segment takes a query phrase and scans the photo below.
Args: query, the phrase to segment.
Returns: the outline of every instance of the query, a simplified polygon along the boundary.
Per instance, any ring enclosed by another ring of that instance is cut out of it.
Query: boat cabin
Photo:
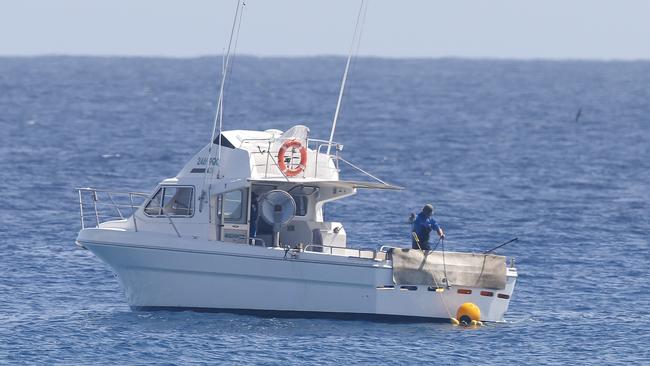
[[[132,206],[134,214],[118,223],[114,221],[101,223],[100,226],[115,225],[140,231],[149,231],[215,241],[264,246],[300,246],[311,251],[321,251],[325,248],[346,248],[346,233],[342,223],[324,221],[323,207],[326,203],[354,195],[358,188],[385,189],[399,189],[375,178],[377,182],[339,181],[339,162],[349,163],[340,157],[341,145],[309,138],[309,129],[304,126],[296,126],[284,132],[278,130],[256,131],[235,130],[225,131],[193,157],[174,178],[164,179],[144,200],[142,205]],[[262,212],[268,192],[285,191],[292,202],[288,221],[276,226]],[[274,240],[279,232],[279,243]]]

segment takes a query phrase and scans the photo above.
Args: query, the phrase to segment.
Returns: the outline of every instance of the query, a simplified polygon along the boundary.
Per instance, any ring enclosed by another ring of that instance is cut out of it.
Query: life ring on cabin
[[[295,176],[299,174],[306,168],[307,160],[307,151],[306,147],[302,145],[300,141],[294,139],[292,140],[288,140],[284,142],[279,150],[278,155],[278,166],[281,171],[287,176]],[[289,149],[298,149],[300,154],[300,163],[296,167],[292,168],[287,167],[285,159],[286,159],[285,155]]]

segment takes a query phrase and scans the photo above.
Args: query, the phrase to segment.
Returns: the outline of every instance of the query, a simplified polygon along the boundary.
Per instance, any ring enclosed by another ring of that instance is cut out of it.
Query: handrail
[[[164,210],[164,208],[161,208],[161,211],[165,217],[167,217],[174,230],[179,238],[181,237],[181,235],[178,230],[172,219]]]
[[[132,214],[134,226],[135,231],[138,232],[137,222],[135,214],[135,212],[133,200],[133,197],[130,193],[129,196],[130,204],[132,211],[130,211],[134,214]]]
[[[379,249],[380,252],[387,252],[389,251],[385,249],[404,249],[401,247],[399,247],[387,245],[382,245]]]
[[[99,227],[99,224],[108,219],[126,219],[122,209],[130,209],[132,215],[136,210],[136,206],[134,202],[133,196],[143,197],[144,199],[148,198],[149,194],[138,192],[123,192],[91,188],[77,188],[78,194],[82,229],[87,226],[86,218],[86,214],[84,207],[84,193],[88,193],[91,195],[93,207],[95,223],[95,227]],[[105,215],[105,212],[101,212],[101,209],[107,207],[114,210],[117,214],[117,216]],[[119,203],[116,201],[114,196],[121,196],[128,197],[128,203]],[[100,198],[100,194],[102,194],[111,202],[103,202]],[[137,225],[135,217],[133,216],[135,229],[137,232]]]
[[[339,157],[339,152],[342,148],[344,146],[337,143],[334,143],[336,147],[335,152],[336,150],[336,155],[333,156],[322,153],[321,152],[322,147],[328,146],[331,144],[327,143],[322,143],[318,145],[316,152],[316,157],[314,171],[314,175],[315,179],[317,177],[318,163],[318,159],[321,154],[326,155],[331,158],[333,158],[335,165],[335,169],[338,173],[339,167],[338,160],[343,158]],[[319,140],[314,140],[317,141]]]
[[[115,207],[121,219],[124,219],[124,216],[123,216],[121,211],[118,206],[115,202],[110,192],[106,192],[107,194],[107,195]]]
[[[272,137],[268,138],[249,138],[241,140],[241,145],[247,144],[256,143],[257,151],[253,150],[249,150],[251,154],[266,155],[266,163],[262,164],[255,164],[256,167],[265,166],[264,177],[268,179],[268,174],[269,166],[278,166],[278,164],[273,156],[274,151],[271,151],[272,142],[281,141],[286,141],[293,140],[294,137]],[[323,147],[335,147],[336,154],[327,155],[334,160],[336,170],[338,171],[339,169],[338,159],[340,158],[339,153],[342,149],[343,145],[337,142],[332,142],[324,140],[307,138],[307,148],[311,145],[318,144],[313,150],[316,152],[315,166],[314,171],[314,177],[317,177],[319,155],[326,155],[321,151]],[[280,172],[288,182],[289,181],[288,177],[281,172]],[[266,142],[267,144],[266,149],[261,145]],[[272,160],[272,164],[268,163],[270,158]]]
[[[95,225],[98,228],[101,223],[113,219],[126,219],[122,209],[130,209],[130,216],[133,220],[134,227],[134,231],[138,232],[137,216],[135,214],[138,208],[142,206],[151,195],[143,192],[121,191],[116,191],[101,189],[87,188],[76,188],[78,192],[81,224],[83,230],[87,227],[86,213],[84,209],[84,193],[89,193],[92,197],[94,213]],[[174,231],[178,237],[182,237],[172,217],[160,207],[163,216],[167,218]],[[126,203],[117,202],[114,196],[118,196],[122,195],[124,200],[129,199]],[[110,215],[106,215],[106,211],[101,212],[101,209],[107,207],[115,211]],[[99,194],[105,195],[109,202],[101,202]],[[143,203],[137,204],[134,201],[134,197],[138,197],[143,199]],[[116,211],[118,216],[112,216]]]
[[[294,137],[270,137],[268,138],[247,138],[241,140],[241,144],[253,142],[264,142],[285,141],[297,139]],[[307,138],[307,143],[311,142],[320,143],[324,143],[333,146],[343,146],[337,142],[332,141],[332,142],[324,140],[319,139]]]
[[[268,159],[271,158],[273,162],[273,163],[278,169],[282,175],[286,180],[288,182],[290,181],[288,177],[283,171],[279,169],[279,165],[276,161],[271,155],[270,149],[266,151],[267,156],[267,160],[265,172],[265,178],[268,177]],[[259,152],[263,154],[264,152],[258,147]]]
[[[99,217],[97,207],[97,202],[98,200],[96,191],[93,191],[92,194],[93,203],[95,214],[96,219],[97,223],[97,226],[99,226]]]
[[[307,147],[309,147],[310,143],[317,144],[315,147],[316,156],[314,164],[314,178],[318,177],[318,166],[319,158],[322,154],[333,159],[336,171],[340,171],[340,166],[339,162],[341,161],[355,170],[380,183],[388,185],[385,181],[372,174],[351,162],[345,159],[340,155],[340,151],[343,149],[343,145],[336,142],[317,139],[313,139],[307,138]],[[269,165],[274,166],[278,165],[272,155],[271,144],[276,141],[282,141],[294,139],[292,137],[286,137],[282,138],[278,137],[271,137],[269,138],[250,138],[241,140],[241,144],[256,142],[267,142],[268,144],[265,151],[261,146],[257,146],[258,151],[250,151],[251,154],[266,154],[267,158],[265,166],[264,178],[268,178],[268,171]],[[335,148],[335,154],[321,153],[322,147]],[[273,160],[273,164],[269,164],[269,158]],[[281,172],[285,179],[289,179]],[[254,166],[262,166],[257,164]]]
[[[309,248],[329,248],[329,254],[334,256],[333,249],[344,250],[342,251],[348,250],[357,251],[357,258],[364,258],[360,256],[362,252],[367,252],[372,253],[372,259],[376,258],[377,251],[372,249],[362,248],[355,248],[341,247],[325,245],[309,244],[304,247],[304,252],[310,251]],[[310,252],[314,252],[313,250]]]
[[[131,194],[140,196],[149,197],[149,193],[144,192],[128,191],[117,191],[106,189],[97,188],[85,187],[79,187],[74,189],[83,191],[92,192],[94,191],[99,192],[109,192],[113,194],[125,194],[123,195]]]
[[[266,246],[266,244],[264,240],[260,238],[253,237],[248,239],[253,243],[249,244],[252,245],[256,246],[257,244],[254,243],[259,242],[257,241],[261,242],[261,246]]]
[[[80,209],[80,216],[82,229],[83,229],[85,225],[84,220],[83,203],[82,199],[82,195],[81,190],[78,190],[79,201]]]

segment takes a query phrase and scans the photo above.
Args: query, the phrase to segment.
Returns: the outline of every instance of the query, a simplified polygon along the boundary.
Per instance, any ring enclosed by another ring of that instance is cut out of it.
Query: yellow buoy
[[[468,302],[461,305],[458,309],[456,315],[456,319],[462,324],[467,326],[471,325],[475,322],[477,322],[473,324],[477,324],[480,320],[481,315],[479,307],[473,303]]]

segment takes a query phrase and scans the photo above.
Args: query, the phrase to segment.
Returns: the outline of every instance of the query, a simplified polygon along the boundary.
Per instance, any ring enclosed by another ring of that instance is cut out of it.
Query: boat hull
[[[76,240],[111,267],[118,277],[130,306],[135,309],[192,309],[202,311],[222,311],[277,316],[316,317],[428,321],[452,318],[461,304],[471,302],[480,307],[482,321],[503,322],[516,280],[516,274],[509,272],[506,288],[489,297],[480,295],[482,289],[466,288],[472,294],[460,294],[454,286],[440,293],[430,286],[393,286],[391,261],[344,257],[319,253],[286,251],[278,248],[268,248],[176,237],[146,233],[147,243],[142,242],[143,234],[136,232],[99,229],[83,229]],[[497,293],[509,298],[500,298]]]

